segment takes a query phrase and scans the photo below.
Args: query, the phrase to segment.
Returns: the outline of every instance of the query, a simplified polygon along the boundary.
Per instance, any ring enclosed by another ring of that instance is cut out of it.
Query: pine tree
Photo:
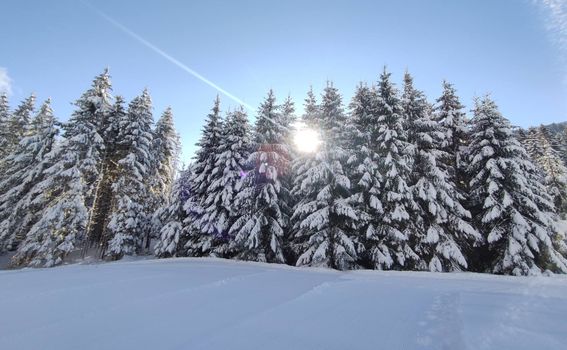
[[[175,178],[177,163],[180,151],[180,143],[179,136],[174,127],[172,110],[169,106],[159,119],[153,132],[153,140],[152,151],[154,162],[151,168],[151,193],[152,197],[150,210],[155,212],[152,216],[152,221],[151,238],[158,238],[162,227],[164,223],[160,219],[169,206],[168,200],[171,196],[172,186]],[[148,249],[150,242],[150,238],[146,242]]]
[[[114,193],[112,188],[119,175],[120,166],[119,161],[124,155],[120,153],[121,133],[126,115],[123,96],[116,96],[113,106],[105,115],[101,132],[104,142],[104,148],[99,167],[100,171],[96,184],[94,200],[86,230],[87,235],[87,239],[83,248],[83,254],[86,255],[91,247],[96,247],[98,256],[103,254],[110,236],[107,229],[114,198]]]
[[[38,219],[38,208],[33,202],[40,193],[31,190],[43,179],[43,171],[50,166],[47,156],[53,148],[58,131],[49,99],[41,107],[39,112],[27,127],[26,136],[20,142],[18,147],[6,158],[7,166],[7,172],[0,183],[0,252],[15,249],[30,228]]]
[[[413,251],[419,255],[420,259],[413,269],[436,271],[451,271],[464,269],[468,267],[465,255],[470,252],[470,244],[481,240],[480,234],[470,224],[471,214],[460,204],[463,199],[447,171],[440,163],[440,159],[446,159],[447,155],[442,149],[446,142],[445,137],[444,128],[432,119],[432,109],[422,92],[415,89],[413,85],[413,79],[407,72],[404,77],[404,92],[402,98],[402,105],[408,132],[408,141],[413,145],[414,159],[413,170],[411,174],[411,185],[415,200],[418,206],[412,215],[412,219],[416,224],[416,230],[411,241]]]
[[[299,202],[301,195],[301,190],[300,185],[303,180],[307,178],[307,171],[318,164],[315,157],[315,152],[297,152],[297,150],[291,164],[291,197],[294,211]],[[307,93],[307,97],[304,101],[304,112],[299,121],[299,126],[307,128],[319,133],[320,108],[312,88],[312,86]],[[296,215],[292,215],[290,219],[290,231],[288,239],[290,243],[286,248],[286,254],[290,257],[290,261],[295,262],[298,256],[302,251],[301,243],[295,236],[299,228],[300,223],[302,219]]]
[[[525,142],[527,145],[528,152],[533,160],[541,167],[545,175],[545,182],[549,192],[553,199],[556,211],[564,216],[567,212],[567,169],[561,159],[561,155],[559,142],[544,125],[537,128],[531,128],[526,138]]]
[[[347,119],[344,113],[340,94],[332,84],[328,84],[324,92],[318,116],[309,121],[313,124],[318,124],[323,135],[323,143],[313,159],[309,163],[309,168],[302,172],[302,176],[296,178],[294,189],[294,194],[300,199],[295,208],[293,216],[294,225],[294,246],[299,256],[295,265],[324,266],[343,270],[358,267],[358,257],[359,241],[355,229],[355,225],[358,218],[351,204],[350,193],[350,183],[345,170],[347,155],[346,148],[346,135],[344,129]],[[312,98],[308,97],[307,102],[308,106],[313,102]],[[312,115],[307,114],[303,119],[311,119]]]
[[[147,181],[153,160],[151,150],[153,138],[152,129],[153,122],[151,98],[146,88],[142,94],[131,101],[125,117],[120,123],[118,152],[120,156],[118,163],[118,177],[112,185],[114,200],[107,228],[109,237],[108,246],[104,251],[104,256],[113,259],[118,259],[125,255],[132,255],[141,253],[150,228],[149,214],[147,210],[150,199],[150,187]]]
[[[179,136],[175,129],[172,110],[169,106],[164,112],[156,124],[154,132],[152,150],[155,161],[155,178],[156,182],[154,186],[154,191],[157,195],[160,202],[164,200],[170,194],[175,175],[178,158],[180,150],[180,143]]]
[[[382,176],[380,185],[382,206],[384,214],[373,229],[366,232],[367,243],[371,262],[376,269],[406,269],[414,267],[420,258],[410,245],[415,229],[415,224],[410,215],[415,209],[417,205],[414,201],[412,193],[408,183],[413,162],[411,155],[413,151],[411,146],[407,141],[407,134],[404,128],[403,112],[397,91],[390,81],[390,74],[385,69],[378,84],[378,97],[376,103],[376,111],[378,118],[379,129],[375,140],[379,157],[379,169]]]
[[[35,95],[33,93],[21,103],[13,112],[7,123],[7,152],[10,153],[16,149],[21,139],[25,136],[27,136],[27,132],[35,109]]]
[[[67,255],[85,243],[85,234],[96,192],[96,182],[99,178],[101,162],[104,147],[104,140],[100,133],[108,113],[111,109],[110,78],[107,70],[94,79],[92,86],[75,103],[77,108],[67,123],[63,125],[64,139],[61,144],[47,156],[52,165],[44,171],[44,178],[36,187],[43,192],[36,201],[37,205],[43,209],[39,220],[31,227],[13,259],[13,265],[50,266],[61,264]]]
[[[0,169],[2,169],[3,160],[9,153],[10,148],[9,143],[9,124],[11,116],[9,108],[8,98],[6,93],[0,93]]]
[[[214,223],[207,221],[205,214],[205,202],[208,196],[207,192],[211,182],[211,175],[213,171],[218,172],[216,165],[222,134],[223,122],[221,117],[220,104],[220,100],[217,95],[213,107],[207,117],[205,126],[202,131],[201,137],[196,146],[199,147],[194,158],[194,162],[191,168],[191,177],[190,179],[191,195],[190,199],[186,202],[184,207],[188,214],[184,224],[184,229],[188,233],[189,237],[186,247],[188,256],[206,256],[211,254],[211,248],[215,246],[220,237],[214,230]]]
[[[235,200],[235,204],[241,211],[238,218],[229,231],[230,235],[235,235],[235,240],[239,250],[237,257],[244,260],[285,263],[284,233],[288,225],[291,208],[289,208],[290,192],[281,179],[289,171],[290,163],[290,151],[287,146],[285,140],[287,129],[281,116],[273,91],[269,90],[268,95],[259,108],[254,133],[255,151],[251,153],[249,160],[251,167]]]
[[[319,121],[320,117],[320,113],[319,108],[315,94],[311,86],[307,93],[307,97],[304,102],[304,113],[302,117],[302,122],[306,124],[308,128],[309,127],[313,128],[318,126]]]
[[[76,109],[73,113],[68,123],[64,125],[64,135],[65,139],[69,140],[69,146],[72,147],[72,152],[77,153],[81,175],[85,184],[85,203],[88,208],[92,208],[96,193],[97,182],[100,178],[101,172],[102,161],[105,146],[104,141],[104,121],[108,119],[108,115],[112,109],[111,83],[108,70],[105,71],[95,78],[90,89],[85,92],[75,103]]]
[[[555,138],[559,147],[559,151],[562,162],[563,160],[563,165],[567,167],[567,128],[562,128],[564,129],[559,132],[555,133]]]
[[[544,269],[567,272],[567,263],[554,247],[553,223],[554,219],[552,202],[537,174],[537,170],[524,149],[514,136],[509,123],[499,112],[495,103],[488,96],[476,102],[472,124],[470,145],[468,153],[471,195],[472,213],[478,227],[488,243],[480,250],[477,263],[479,269],[500,274],[527,275],[540,273]]]
[[[463,201],[467,201],[468,185],[469,180],[466,171],[466,161],[462,158],[468,143],[467,119],[465,113],[462,111],[464,107],[460,102],[455,89],[453,85],[446,81],[443,81],[443,92],[436,102],[435,112],[433,119],[439,123],[441,128],[441,132],[445,135],[441,150],[444,151],[446,156],[440,159],[440,165],[446,169],[449,176],[449,180],[455,182],[462,196],[464,196]]]
[[[280,174],[278,178],[282,186],[285,190],[286,195],[281,199],[285,201],[286,212],[285,216],[291,218],[293,212],[293,208],[298,200],[292,192],[294,177],[293,162],[300,156],[295,146],[296,137],[299,126],[297,123],[295,104],[290,95],[288,95],[282,104],[279,106],[281,123],[284,135],[283,138],[283,144],[286,148],[289,162],[286,171]],[[294,253],[290,243],[292,238],[290,230],[291,226],[291,220],[287,224],[288,229],[285,230],[283,239],[284,241],[284,255],[287,261],[291,261],[294,257]]]
[[[181,171],[179,177],[174,181],[168,204],[162,212],[160,220],[163,224],[160,230],[154,252],[157,257],[163,258],[179,256],[185,256],[186,252],[184,248],[187,238],[187,233],[185,232],[183,223],[187,217],[187,214],[183,207],[190,195],[190,184],[189,180],[191,176],[190,168]]]
[[[290,151],[293,151],[292,146],[293,130],[294,130],[293,126],[296,122],[295,109],[295,105],[289,94],[282,104],[279,109],[280,109],[281,117],[280,116],[281,123],[284,128],[284,139]]]
[[[42,209],[37,222],[30,228],[11,261],[14,266],[23,266],[48,267],[61,264],[67,255],[73,251],[83,240],[88,217],[88,211],[84,201],[85,186],[80,169],[81,160],[73,139],[65,139],[62,144],[46,156],[46,162],[52,165],[43,172],[43,180],[31,190],[39,195],[34,199],[33,204]]]
[[[382,179],[378,165],[380,156],[377,152],[378,148],[376,142],[378,135],[379,128],[377,111],[376,107],[378,98],[376,89],[361,83],[357,88],[354,96],[350,104],[351,118],[347,148],[350,155],[347,162],[349,177],[351,181],[351,189],[353,204],[357,212],[358,219],[357,228],[362,234],[372,235],[379,219],[384,214],[380,197],[380,187]],[[364,254],[360,258],[366,260]],[[365,260],[363,265],[369,265]]]
[[[537,131],[538,131],[536,127],[531,127],[526,131],[525,136],[522,141],[522,144],[532,160],[536,161],[535,160],[541,153],[541,152],[537,143],[538,142],[537,137]]]
[[[527,151],[526,141],[528,136],[528,132],[524,129],[518,127],[515,131],[515,135],[517,139]]]
[[[204,208],[203,217],[208,224],[202,226],[208,235],[217,236],[209,251],[211,255],[222,257],[228,257],[234,247],[234,238],[229,234],[229,230],[236,219],[237,212],[234,203],[240,181],[246,176],[247,171],[246,162],[250,154],[251,147],[250,132],[246,113],[242,107],[237,110],[229,113],[225,119],[222,135],[218,148],[215,168],[211,174],[207,195],[203,202]]]

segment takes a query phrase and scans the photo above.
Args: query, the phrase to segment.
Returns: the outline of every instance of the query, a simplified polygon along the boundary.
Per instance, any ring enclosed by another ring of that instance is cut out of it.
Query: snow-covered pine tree
[[[382,177],[379,171],[379,156],[376,142],[378,135],[379,124],[377,120],[378,116],[376,112],[377,96],[376,89],[361,83],[357,88],[354,96],[350,104],[350,128],[347,143],[347,147],[349,154],[348,163],[348,175],[351,182],[351,190],[353,205],[357,212],[358,219],[357,228],[363,235],[367,234],[372,235],[376,227],[376,223],[383,214],[382,204],[380,200],[380,186]],[[360,251],[359,254],[363,265],[369,265],[365,252]],[[364,237],[360,240],[364,243]]]
[[[564,165],[567,166],[567,128],[562,128],[564,129],[559,132],[555,133],[555,135],[554,135],[559,147],[559,152]]]
[[[9,124],[11,116],[9,106],[7,94],[4,92],[0,94],[0,169],[2,169],[2,164],[3,160],[9,153]],[[0,178],[2,177],[0,174]]]
[[[304,113],[302,116],[301,121],[309,127],[318,127],[320,115],[319,106],[317,103],[317,99],[314,92],[311,86],[309,90],[308,90],[306,99],[304,101]]]
[[[292,179],[291,196],[293,204],[292,210],[292,214],[296,207],[300,199],[301,193],[301,182],[307,178],[307,171],[318,164],[315,157],[315,152],[296,152],[291,164],[291,175]],[[320,107],[318,102],[311,86],[307,93],[307,96],[304,101],[304,112],[299,120],[300,126],[319,132]],[[303,220],[297,216],[292,215],[290,220],[289,241],[286,251],[290,258],[290,263],[297,261],[298,254],[302,254],[301,240],[294,238],[299,228],[300,222]]]
[[[113,203],[114,193],[112,187],[119,175],[119,161],[123,155],[119,151],[121,139],[120,130],[125,125],[121,125],[126,117],[126,113],[124,105],[124,100],[122,96],[116,96],[114,103],[109,112],[105,113],[105,117],[101,131],[104,142],[104,149],[99,168],[99,176],[96,182],[95,195],[86,230],[87,238],[83,248],[83,254],[88,255],[90,247],[95,247],[98,255],[103,254],[108,239],[107,228]]]
[[[271,89],[259,108],[254,133],[254,143],[255,151],[250,154],[249,161],[252,168],[244,179],[240,190],[235,199],[235,206],[240,209],[239,217],[232,226],[229,233],[235,236],[238,251],[236,257],[245,260],[284,263],[286,259],[284,252],[285,247],[284,236],[289,220],[289,214],[291,210],[289,206],[290,195],[289,190],[281,180],[290,169],[290,152],[285,141],[286,128],[281,119],[281,115],[274,94]]]
[[[108,68],[104,72],[95,78],[90,89],[88,90],[74,103],[77,109],[73,113],[69,121],[63,126],[64,130],[64,137],[69,141],[69,145],[73,148],[72,152],[77,153],[81,173],[85,186],[85,202],[88,208],[92,208],[96,193],[97,181],[100,177],[101,173],[101,160],[104,155],[104,122],[112,109],[111,81]]]
[[[187,233],[185,232],[183,223],[187,217],[187,213],[183,207],[190,195],[190,184],[189,180],[191,176],[190,167],[180,171],[179,177],[174,181],[168,202],[168,206],[162,211],[159,219],[163,224],[159,232],[154,250],[154,254],[158,257],[163,258],[179,256],[186,256],[186,251],[184,247],[187,240]]]
[[[466,115],[463,111],[464,106],[461,103],[453,85],[447,81],[443,81],[443,91],[441,96],[436,100],[435,113],[432,118],[439,123],[441,128],[441,132],[445,135],[441,150],[445,152],[446,157],[440,158],[440,166],[446,168],[449,176],[449,180],[455,182],[459,191],[463,197],[462,203],[467,200],[468,184],[469,180],[466,171],[466,161],[462,158],[468,143],[468,123]]]
[[[229,230],[237,218],[238,209],[233,206],[239,184],[247,171],[247,162],[251,149],[250,129],[246,112],[241,108],[227,114],[224,122],[222,135],[217,153],[217,160],[215,164],[215,170],[211,173],[210,184],[207,190],[207,195],[203,202],[204,206],[204,216],[209,224],[202,226],[206,233],[216,238],[210,250],[210,255],[222,257],[229,257],[234,246],[234,237],[229,234]]]
[[[292,191],[294,178],[293,163],[299,156],[299,152],[296,150],[295,143],[296,132],[298,131],[297,117],[296,115],[295,104],[290,95],[289,94],[279,108],[281,115],[281,123],[283,127],[284,134],[283,139],[283,143],[288,151],[288,155],[289,161],[288,166],[288,170],[279,175],[278,179],[282,185],[282,187],[286,189],[286,207],[290,209],[286,216],[291,217],[293,213],[293,208],[297,202],[297,198],[293,195]],[[290,243],[291,239],[292,239],[290,230],[291,226],[291,222],[288,222],[286,230],[284,234],[284,255],[288,261],[294,258],[294,253]]]
[[[555,248],[553,227],[555,216],[551,199],[542,183],[535,166],[524,149],[514,136],[509,123],[500,113],[495,103],[488,97],[476,101],[470,141],[467,157],[470,176],[471,211],[477,227],[488,243],[479,250],[476,263],[479,270],[500,274],[526,275],[539,273],[545,269],[556,271],[567,272],[567,265],[565,260]]]
[[[48,99],[41,107],[39,112],[27,127],[26,136],[21,140],[18,146],[6,159],[6,172],[0,184],[0,253],[7,250],[13,250],[24,237],[29,229],[38,219],[37,215],[40,208],[35,205],[34,200],[39,194],[31,189],[43,179],[43,171],[50,165],[48,155],[53,148],[58,131],[51,107],[51,103]]]
[[[550,192],[554,201],[556,210],[564,219],[567,214],[567,165],[565,161],[567,154],[565,146],[558,134],[552,132],[546,127],[540,126],[538,131],[542,134],[542,138],[546,140],[544,144],[544,153],[545,155],[541,164],[546,174],[548,174],[546,181],[548,188],[553,186],[554,190]]]
[[[35,95],[33,94],[20,103],[20,104],[13,113],[9,113],[7,97],[4,93],[0,102],[0,116],[3,120],[0,120],[4,125],[0,125],[3,129],[0,132],[1,137],[0,142],[1,147],[0,152],[1,157],[0,160],[0,177],[9,170],[4,168],[4,158],[16,150],[20,141],[26,134],[29,130],[29,124],[31,120],[35,106]]]
[[[153,162],[151,149],[153,139],[152,128],[153,124],[151,96],[146,88],[142,94],[131,101],[124,119],[118,122],[120,126],[118,135],[119,143],[117,149],[119,155],[117,177],[112,186],[114,198],[107,228],[109,241],[103,255],[111,259],[119,259],[125,255],[132,255],[141,253],[150,228],[150,222],[148,210],[150,198],[150,185],[148,179]]]
[[[526,145],[526,140],[528,136],[528,132],[524,129],[519,127],[515,129],[515,135],[517,139],[526,149],[526,151],[528,151]]]
[[[412,147],[407,141],[407,133],[404,127],[403,112],[397,90],[390,80],[390,75],[385,68],[379,79],[376,106],[377,121],[379,126],[376,138],[379,171],[382,176],[380,185],[381,199],[384,215],[381,216],[374,229],[366,232],[367,247],[372,265],[378,269],[410,269],[416,266],[420,258],[412,248],[411,244],[416,229],[414,219],[410,215],[418,205],[414,201],[412,192],[408,184],[410,180],[411,169],[413,162]]]
[[[180,139],[174,125],[172,109],[168,107],[159,119],[156,124],[154,132],[152,149],[153,157],[155,160],[155,178],[156,182],[154,186],[154,192],[158,195],[158,202],[162,202],[170,195],[175,176],[180,149]]]
[[[351,204],[350,193],[350,183],[345,168],[348,155],[346,151],[346,132],[345,127],[347,120],[342,105],[342,100],[338,90],[329,82],[323,93],[318,115],[310,123],[319,125],[323,143],[313,159],[309,161],[309,168],[304,170],[301,176],[295,179],[294,193],[299,199],[293,214],[294,230],[293,245],[299,255],[296,266],[323,266],[343,270],[358,267],[358,258],[359,239],[355,229],[357,216]],[[306,103],[310,104],[312,100],[309,96]],[[313,116],[309,115],[306,119]]]
[[[527,136],[525,142],[528,152],[533,160],[539,165],[544,172],[545,176],[545,182],[550,195],[552,196],[556,211],[563,216],[567,214],[567,169],[563,163],[560,150],[559,142],[544,125],[537,128],[530,128]]]
[[[540,149],[538,144],[537,146],[537,133],[538,131],[536,127],[531,127],[527,129],[527,130],[523,139],[521,139],[522,144],[528,154],[534,161],[541,153]]]
[[[211,175],[213,171],[218,172],[216,164],[222,135],[223,122],[221,117],[220,104],[220,100],[217,95],[212,110],[207,116],[206,122],[199,141],[196,145],[198,149],[194,158],[194,162],[191,167],[190,189],[191,195],[184,205],[188,215],[184,223],[184,229],[188,234],[189,238],[185,248],[188,256],[206,256],[211,253],[211,249],[219,238],[217,234],[209,234],[209,232],[214,232],[214,223],[207,221],[204,210],[206,200],[208,195],[207,191],[211,183]]]
[[[281,117],[280,118],[281,122],[284,127],[284,138],[289,148],[292,152],[292,146],[293,130],[294,130],[293,126],[296,121],[295,110],[295,105],[289,94],[284,101],[279,108],[280,108]]]
[[[31,129],[29,127],[35,108],[35,95],[32,94],[21,102],[19,106],[14,110],[9,119],[7,125],[7,132],[6,136],[8,140],[7,143],[7,152],[10,153],[17,148],[20,140],[25,136],[27,136],[27,132]]]
[[[413,78],[407,72],[404,77],[404,90],[402,98],[402,105],[408,133],[408,141],[413,145],[414,157],[413,169],[411,175],[411,186],[418,209],[413,212],[412,219],[417,226],[411,241],[412,250],[421,258],[412,268],[418,270],[428,270],[437,272],[446,271],[459,271],[468,267],[466,255],[470,253],[471,244],[482,241],[481,234],[470,225],[471,215],[461,204],[462,197],[448,173],[440,164],[440,159],[447,159],[447,154],[441,149],[445,144],[445,137],[452,134],[445,134],[442,126],[432,119],[432,109],[422,92],[415,89],[413,85]]]
[[[30,229],[13,259],[14,265],[49,266],[60,264],[68,254],[83,244],[85,240],[85,233],[96,191],[96,182],[100,175],[101,160],[104,149],[104,139],[99,133],[107,114],[111,109],[110,78],[107,69],[95,78],[91,87],[75,103],[76,109],[68,122],[63,125],[65,139],[48,156],[53,165],[44,171],[44,179],[35,187],[41,190],[41,195],[34,201],[43,209],[40,219]]]
[[[151,238],[158,238],[163,224],[164,224],[160,218],[169,207],[168,199],[171,198],[172,185],[175,179],[177,163],[180,151],[180,141],[179,136],[175,129],[172,110],[168,107],[157,122],[153,134],[153,140],[152,151],[154,162],[151,168],[151,189],[152,198],[151,209],[154,213],[152,216],[152,221]],[[149,245],[150,240],[148,239],[145,244]]]
[[[84,232],[88,216],[88,211],[84,204],[84,184],[78,166],[78,157],[76,153],[65,152],[68,146],[64,145],[48,155],[54,164],[44,172],[45,179],[36,186],[44,192],[34,200],[37,206],[44,209],[41,213],[40,218],[27,233],[11,261],[14,266],[50,267],[62,263],[66,256],[77,247],[83,239]]]

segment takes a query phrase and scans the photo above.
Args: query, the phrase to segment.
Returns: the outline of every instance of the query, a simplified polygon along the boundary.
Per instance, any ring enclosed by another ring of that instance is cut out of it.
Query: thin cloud
[[[8,74],[7,69],[2,67],[0,67],[0,93],[7,93],[9,96],[12,92],[12,81]]]
[[[551,35],[552,40],[556,44],[560,51],[564,72],[564,79],[567,84],[567,0],[539,0],[536,2],[543,7],[548,17],[547,28]]]

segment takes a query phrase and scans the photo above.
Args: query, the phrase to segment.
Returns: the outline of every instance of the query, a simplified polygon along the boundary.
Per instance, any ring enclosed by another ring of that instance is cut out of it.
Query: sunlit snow
[[[73,265],[50,269],[27,269],[15,271],[0,271],[0,349],[32,350],[99,349],[286,349],[458,349],[564,349],[567,342],[567,278],[563,276],[541,277],[508,277],[467,273],[442,274],[438,273],[361,271],[341,272],[323,269],[295,268],[287,266],[208,259],[183,258],[183,259],[145,260],[94,265]]]

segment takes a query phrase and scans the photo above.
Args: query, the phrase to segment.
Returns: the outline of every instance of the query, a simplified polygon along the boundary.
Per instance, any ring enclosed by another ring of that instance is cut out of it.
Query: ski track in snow
[[[340,272],[322,269],[293,268],[287,266],[229,261],[218,259],[189,259],[148,260],[92,265],[71,265],[53,269],[0,271],[0,349],[172,349],[374,349],[515,349],[563,349],[567,341],[567,278],[554,276],[517,278],[466,273],[450,274],[362,271]]]
[[[516,291],[517,297],[507,299],[504,304],[503,311],[495,316],[494,327],[485,329],[477,344],[477,349],[487,349],[504,348],[509,339],[513,339],[526,345],[531,343],[530,348],[549,349],[561,349],[565,347],[565,339],[559,342],[557,338],[542,335],[541,331],[551,332],[555,331],[565,334],[567,330],[567,308],[565,304],[565,299],[561,300],[546,296],[546,279],[531,279],[526,283],[521,285]],[[548,324],[550,320],[559,321],[556,325]],[[545,325],[543,329],[539,329],[541,325]]]
[[[426,312],[424,320],[419,321],[420,330],[416,340],[418,345],[426,349],[430,348],[443,349],[464,349],[465,345],[462,336],[463,326],[459,308],[460,294],[455,292],[439,294],[435,297],[430,309]]]

